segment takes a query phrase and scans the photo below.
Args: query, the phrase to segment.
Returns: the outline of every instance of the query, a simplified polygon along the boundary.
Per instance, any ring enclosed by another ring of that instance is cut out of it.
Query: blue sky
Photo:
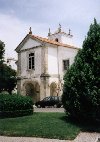
[[[59,23],[63,26],[62,27],[63,31],[68,32],[69,27],[70,29],[74,39],[75,45],[81,47],[84,39],[89,29],[90,24],[93,23],[94,16],[96,18],[98,23],[100,23],[100,0],[0,0],[0,40],[4,41],[6,45],[5,49],[6,51],[6,57],[13,57],[17,58],[17,55],[14,50],[16,47],[18,45],[28,32],[31,25],[33,33],[33,34],[41,36],[46,37],[48,33],[48,29],[51,28],[51,32],[53,32],[57,30]]]

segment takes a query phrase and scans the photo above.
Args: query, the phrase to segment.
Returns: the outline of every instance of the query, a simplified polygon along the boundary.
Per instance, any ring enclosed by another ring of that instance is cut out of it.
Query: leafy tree
[[[3,42],[1,40],[0,42],[0,65],[3,63],[4,59],[4,52],[5,52],[4,48],[5,46]]]
[[[62,100],[63,100],[63,104],[67,114],[72,117],[78,119],[89,119],[93,120],[100,119],[100,24],[97,23],[96,19],[94,19],[94,23],[90,25],[90,28],[85,39],[83,43],[83,48],[79,50],[78,54],[76,56],[75,60],[73,64],[65,75],[64,80],[64,88]]]
[[[5,52],[4,48],[5,46],[3,42],[1,40],[0,43],[0,90],[1,92],[2,85],[3,79],[2,81],[3,72],[3,68],[4,56],[4,52]]]
[[[5,64],[3,64],[2,68],[3,72],[0,83],[0,92],[4,91],[8,91],[11,95],[12,90],[15,88],[17,80],[16,77],[16,71],[14,70],[10,67]]]
[[[5,46],[3,42],[1,40],[0,43],[0,92],[4,91],[8,91],[10,94],[16,85],[16,71],[11,68],[12,67],[7,66],[4,62],[4,52],[5,52],[4,48]]]

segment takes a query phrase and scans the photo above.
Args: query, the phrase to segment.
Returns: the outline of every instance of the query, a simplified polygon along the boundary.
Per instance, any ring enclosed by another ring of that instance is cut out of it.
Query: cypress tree
[[[78,54],[76,55],[74,63],[72,65],[67,72],[64,77],[64,88],[62,100],[63,100],[63,104],[67,114],[72,117],[78,119],[89,119],[93,120],[100,119],[100,24],[97,23],[96,19],[94,19],[94,23],[90,25],[90,28],[85,39],[83,43],[83,48],[79,50]]]

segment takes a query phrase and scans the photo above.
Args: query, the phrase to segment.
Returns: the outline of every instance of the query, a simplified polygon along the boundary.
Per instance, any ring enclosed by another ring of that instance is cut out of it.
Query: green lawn
[[[50,138],[65,139],[74,139],[80,131],[84,128],[90,128],[90,126],[88,127],[83,127],[77,124],[67,120],[65,116],[66,116],[65,113],[34,113],[34,114],[30,116],[26,116],[22,117],[12,118],[0,119],[0,135],[17,136],[23,136],[40,137]],[[100,127],[98,130],[100,131]]]
[[[50,138],[67,139],[74,139],[76,137],[80,130],[80,128],[74,125],[69,122],[66,122],[64,119],[65,114],[63,113],[35,113],[31,116],[27,116],[14,118],[0,119],[0,135],[18,136],[28,136],[41,137]]]

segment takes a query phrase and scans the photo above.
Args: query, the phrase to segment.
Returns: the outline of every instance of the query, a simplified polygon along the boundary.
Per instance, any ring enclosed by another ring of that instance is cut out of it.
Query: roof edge
[[[65,44],[58,42],[54,40],[52,40],[38,36],[29,34],[28,33],[16,48],[15,51],[18,52],[20,50],[21,46],[25,40],[29,39],[27,38],[36,39],[44,43],[46,43],[58,46],[62,46],[67,48],[76,49],[78,50],[82,48],[79,48],[75,46],[67,44]]]

